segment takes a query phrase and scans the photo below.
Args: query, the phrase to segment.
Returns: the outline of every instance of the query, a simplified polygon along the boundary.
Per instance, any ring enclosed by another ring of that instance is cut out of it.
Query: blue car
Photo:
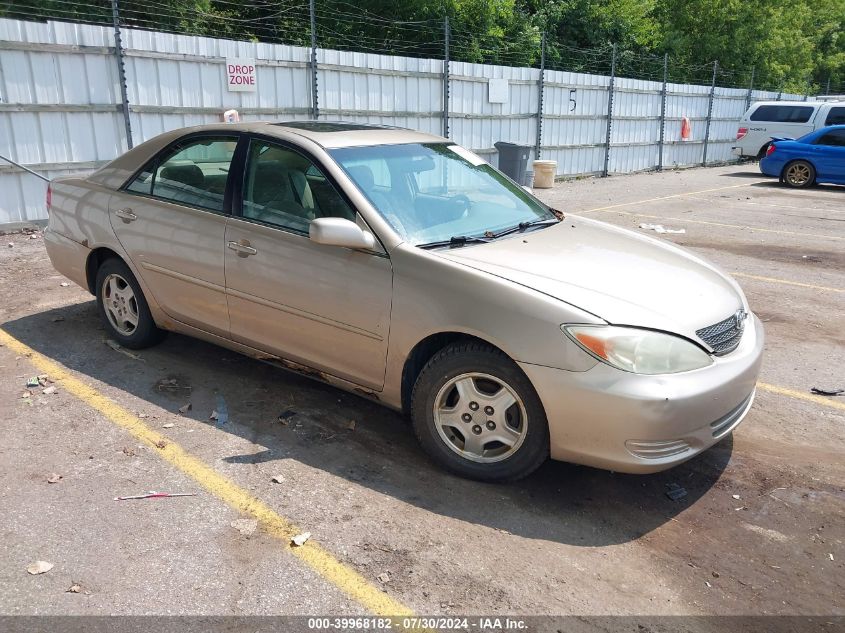
[[[797,139],[774,138],[765,156],[759,163],[762,174],[777,177],[789,186],[798,188],[807,187],[819,182],[845,184],[845,125],[835,125],[821,128]]]

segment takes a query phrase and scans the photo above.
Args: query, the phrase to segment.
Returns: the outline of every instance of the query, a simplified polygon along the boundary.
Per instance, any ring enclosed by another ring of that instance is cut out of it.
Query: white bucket
[[[533,160],[534,179],[533,188],[552,188],[554,185],[554,181],[556,173],[557,162],[550,160]]]

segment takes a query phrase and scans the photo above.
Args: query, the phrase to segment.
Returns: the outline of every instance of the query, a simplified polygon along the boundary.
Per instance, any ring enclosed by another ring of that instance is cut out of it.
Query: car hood
[[[590,219],[568,215],[561,223],[548,228],[530,231],[488,243],[443,250],[438,253],[448,259],[534,289],[591,313],[611,324],[636,326],[672,332],[695,339],[695,331],[723,320],[747,305],[739,286],[718,268],[695,255],[670,243]]]

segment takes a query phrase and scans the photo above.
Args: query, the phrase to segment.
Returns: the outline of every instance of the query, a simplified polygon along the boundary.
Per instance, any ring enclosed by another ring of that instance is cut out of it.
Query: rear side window
[[[770,105],[762,105],[753,112],[750,117],[751,121],[781,122],[788,123],[806,123],[810,118],[814,110],[812,106],[771,105]]]
[[[841,107],[832,107],[828,113],[825,122],[825,126],[845,124],[845,106]]]
[[[173,147],[146,166],[126,188],[126,190],[152,196],[171,202],[221,212],[224,206],[224,197],[230,166],[237,142],[237,137],[204,137],[183,142]]]
[[[825,134],[818,138],[815,144],[820,145],[843,147],[845,147],[845,130],[833,130]]]

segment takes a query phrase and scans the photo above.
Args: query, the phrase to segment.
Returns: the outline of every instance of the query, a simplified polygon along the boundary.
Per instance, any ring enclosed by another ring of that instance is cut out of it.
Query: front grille
[[[695,331],[698,337],[711,347],[716,355],[724,355],[734,350],[739,344],[744,330],[745,320],[748,314],[743,311],[739,311],[726,319],[715,324]]]

